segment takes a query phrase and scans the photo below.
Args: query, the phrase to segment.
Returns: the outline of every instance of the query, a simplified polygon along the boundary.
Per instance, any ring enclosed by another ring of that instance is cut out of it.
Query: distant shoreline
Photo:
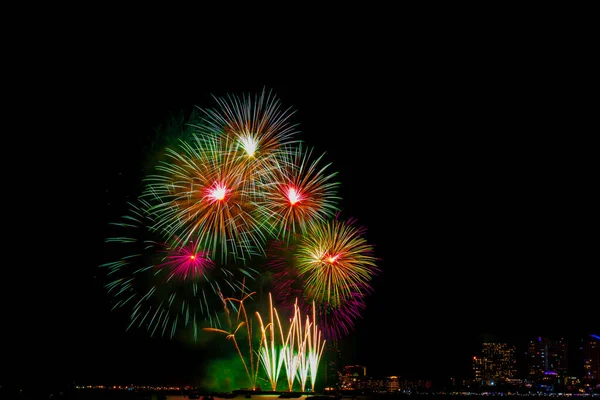
[[[263,400],[287,399],[292,400],[368,400],[375,399],[379,400],[392,399],[444,399],[448,400],[470,398],[497,398],[510,399],[539,398],[568,399],[580,398],[585,399],[600,399],[600,393],[569,393],[565,394],[551,393],[531,393],[525,394],[507,393],[469,393],[443,392],[421,393],[394,393],[388,392],[364,394],[347,392],[341,393],[304,392],[264,391],[259,392],[247,390],[235,390],[231,392],[214,392],[199,390],[189,390],[176,393],[167,393],[159,391],[137,392],[125,392],[123,398],[151,400],[190,400],[194,399],[203,400],[246,400],[250,399]],[[146,397],[128,397],[127,394],[141,394]],[[79,389],[83,391],[94,392],[96,389]],[[118,391],[113,390],[116,398],[120,397]],[[108,390],[104,391],[99,390],[105,394]]]

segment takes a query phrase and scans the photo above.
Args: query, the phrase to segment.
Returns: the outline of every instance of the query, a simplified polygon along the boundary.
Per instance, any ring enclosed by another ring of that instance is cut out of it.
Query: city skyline
[[[378,374],[373,374],[369,365],[351,362],[342,362],[338,368],[342,376],[348,368],[356,371],[360,367],[359,377],[369,380],[383,380],[393,377],[402,381],[413,382],[427,382],[439,390],[444,387],[482,385],[477,380],[475,369],[474,359],[485,357],[486,348],[491,344],[506,345],[514,350],[515,372],[510,378],[514,380],[513,384],[518,381],[526,382],[534,379],[528,370],[530,361],[532,344],[539,342],[549,343],[553,345],[560,344],[565,346],[564,350],[567,361],[567,367],[558,372],[558,376],[585,380],[584,366],[585,352],[585,342],[598,342],[600,335],[592,334],[581,338],[570,338],[575,340],[570,341],[563,338],[543,337],[531,338],[527,341],[522,337],[516,340],[514,336],[510,337],[494,335],[484,335],[475,352],[462,354],[462,358],[469,361],[462,366],[469,366],[462,371],[458,368],[444,376],[433,374],[415,374],[400,375],[382,372],[380,368]],[[78,387],[98,387],[110,388],[114,386],[163,387],[196,387],[205,390],[212,388],[192,377],[187,381],[179,376],[173,379],[159,379],[152,382],[138,378],[129,379],[125,378],[101,378],[79,379],[68,382],[64,381],[62,385],[74,385]],[[594,368],[598,368],[597,354],[594,359]],[[319,381],[319,385],[324,385],[325,379],[323,375]],[[51,386],[55,382],[41,381]],[[328,368],[323,361],[322,369]],[[236,361],[230,361],[232,366]],[[230,390],[240,389],[235,387]],[[11,387],[10,383],[7,387]]]
[[[373,293],[367,297],[365,313],[356,321],[355,330],[340,342],[340,347],[357,364],[365,364],[375,374],[442,377],[467,369],[461,354],[471,354],[485,333],[518,337],[580,337],[600,331],[594,315],[598,285],[591,282],[594,265],[593,242],[587,231],[596,219],[591,191],[595,177],[585,163],[592,161],[577,153],[579,143],[569,134],[578,106],[534,81],[490,78],[485,73],[460,75],[460,84],[418,72],[409,82],[360,81],[351,86],[341,79],[322,84],[271,84],[263,82],[238,85],[157,75],[152,86],[134,78],[126,86],[108,80],[99,93],[112,93],[110,104],[90,103],[89,121],[76,121],[95,135],[84,154],[70,152],[75,168],[84,168],[89,175],[68,187],[68,195],[81,197],[81,201],[58,200],[61,215],[57,221],[77,228],[80,232],[68,236],[70,254],[61,267],[43,273],[36,293],[41,309],[18,319],[22,334],[17,343],[27,343],[25,360],[15,361],[20,378],[29,375],[32,359],[40,359],[52,380],[172,381],[193,379],[205,373],[203,365],[221,354],[215,349],[150,336],[143,330],[127,330],[127,315],[111,312],[99,266],[102,261],[106,224],[122,214],[124,201],[135,196],[143,168],[144,152],[155,139],[155,128],[177,112],[215,105],[211,95],[255,93],[266,87],[296,112],[293,117],[306,143],[321,151],[339,174],[342,213],[366,226],[369,243],[374,243],[382,273],[373,279]],[[438,341],[451,342],[435,367],[421,361],[435,354],[427,346]],[[58,359],[69,360],[64,367],[51,368]],[[78,109],[74,99],[64,106]],[[108,369],[98,359],[113,365]]]

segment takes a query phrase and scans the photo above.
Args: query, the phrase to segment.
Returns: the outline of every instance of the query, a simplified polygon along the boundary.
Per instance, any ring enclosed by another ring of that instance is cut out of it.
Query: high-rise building
[[[481,385],[494,385],[505,382],[516,377],[516,347],[505,343],[482,343],[481,355],[473,357],[473,371],[475,381]]]
[[[397,376],[389,376],[386,381],[386,388],[388,392],[397,392],[399,389],[399,377]]]
[[[366,367],[359,365],[346,365],[343,369],[341,380],[340,388],[345,390],[352,389],[361,389],[365,388],[367,379],[366,372]]]
[[[600,335],[592,334],[584,340],[584,379],[596,382],[600,382]]]
[[[483,357],[479,356],[473,356],[472,365],[474,382],[481,384],[484,382],[483,377],[483,372],[484,368],[483,361]]]
[[[527,358],[528,364],[528,377],[533,380],[538,380],[543,379],[549,376],[565,377],[568,373],[568,345],[563,339],[557,340],[552,340],[548,338],[539,337],[535,340],[530,341],[528,348]]]
[[[325,386],[330,389],[340,389],[340,378],[342,371],[342,355],[335,342],[333,343],[335,344],[327,346],[325,351],[326,371],[326,379]]]

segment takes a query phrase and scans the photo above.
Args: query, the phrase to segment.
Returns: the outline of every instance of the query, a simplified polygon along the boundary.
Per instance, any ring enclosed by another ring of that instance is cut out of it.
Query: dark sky
[[[362,68],[339,62],[311,80],[291,73],[282,79],[234,79],[172,68],[112,65],[106,72],[83,77],[90,86],[59,102],[65,125],[77,136],[57,143],[55,183],[44,189],[52,196],[53,225],[35,228],[58,239],[34,262],[43,264],[34,284],[12,299],[15,321],[9,324],[19,349],[11,370],[24,380],[141,383],[194,381],[202,372],[205,351],[176,341],[151,337],[144,331],[125,332],[127,318],[111,311],[98,266],[103,261],[105,227],[136,192],[146,148],[158,126],[174,113],[215,105],[211,95],[255,93],[266,87],[278,96],[284,106],[293,108],[302,139],[325,155],[339,175],[342,212],[367,228],[367,238],[375,247],[382,271],[373,281],[374,293],[367,298],[367,307],[354,332],[341,343],[346,363],[366,365],[370,374],[443,379],[456,375],[468,377],[471,356],[477,351],[484,335],[493,334],[522,344],[538,336],[580,338],[599,329],[597,264],[597,158],[591,158],[588,137],[597,130],[591,107],[574,81],[556,78],[555,71],[541,63],[527,62],[527,53],[511,59],[496,58],[494,54],[448,51],[437,56]]]

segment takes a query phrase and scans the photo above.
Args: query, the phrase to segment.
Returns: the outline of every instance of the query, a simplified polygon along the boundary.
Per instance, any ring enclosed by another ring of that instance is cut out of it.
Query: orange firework
[[[261,159],[269,158],[283,146],[298,141],[293,137],[297,133],[295,124],[291,124],[289,120],[293,113],[290,109],[283,109],[279,100],[270,91],[267,93],[264,89],[260,94],[256,94],[253,99],[250,95],[235,96],[230,95],[221,98],[213,96],[219,106],[212,109],[201,109],[205,115],[197,126],[199,134],[225,136],[234,141],[237,148],[250,158]]]
[[[293,149],[281,152],[275,168],[266,170],[263,176],[266,180],[262,182],[257,191],[257,209],[262,225],[266,227],[275,238],[289,239],[291,235],[305,230],[308,223],[312,221],[323,221],[329,218],[338,210],[337,205],[339,198],[337,194],[338,182],[333,180],[337,174],[334,172],[327,174],[326,171],[330,164],[321,164],[323,155],[313,159],[311,150],[307,150],[300,145]]]
[[[318,303],[326,303],[336,307],[353,298],[356,293],[368,293],[371,289],[370,282],[373,276],[378,272],[377,259],[373,254],[373,247],[364,239],[365,228],[356,226],[353,220],[343,221],[335,219],[329,221],[310,224],[309,228],[305,234],[301,236],[296,255],[298,273],[311,297]]]
[[[252,181],[252,174],[258,172],[236,157],[232,149],[235,144],[225,139],[209,138],[196,136],[191,143],[181,141],[179,150],[167,149],[166,154],[170,161],[158,164],[157,173],[146,178],[148,184],[143,194],[153,205],[150,211],[156,216],[155,229],[167,230],[170,239],[179,244],[187,243],[192,240],[202,249],[209,251],[215,256],[219,256],[221,261],[226,261],[228,256],[232,256],[234,261],[245,261],[253,254],[261,252],[264,238],[254,217],[253,191],[248,189],[248,182]]]

